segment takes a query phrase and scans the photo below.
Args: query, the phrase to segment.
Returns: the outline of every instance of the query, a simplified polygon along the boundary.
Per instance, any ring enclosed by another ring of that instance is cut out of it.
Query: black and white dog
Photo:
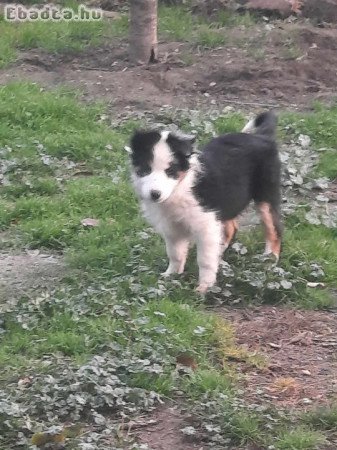
[[[236,218],[253,199],[258,208],[265,227],[266,241],[265,254],[273,253],[278,260],[281,244],[280,198],[280,164],[275,138],[277,120],[273,112],[266,112],[261,114],[247,124],[241,132],[223,135],[212,139],[199,154],[195,152],[194,137],[181,135],[166,131],[136,131],[131,140],[132,180],[145,216],[155,229],[165,240],[169,264],[164,276],[183,272],[190,242],[196,243],[199,272],[199,284],[197,291],[204,293],[215,283],[220,257],[223,250],[227,248],[237,229]]]

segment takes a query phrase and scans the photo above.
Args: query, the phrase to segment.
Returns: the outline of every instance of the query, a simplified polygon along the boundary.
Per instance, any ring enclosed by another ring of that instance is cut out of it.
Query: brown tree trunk
[[[155,62],[157,59],[157,0],[130,0],[130,37],[129,52],[130,60],[135,63],[145,64],[151,62]]]

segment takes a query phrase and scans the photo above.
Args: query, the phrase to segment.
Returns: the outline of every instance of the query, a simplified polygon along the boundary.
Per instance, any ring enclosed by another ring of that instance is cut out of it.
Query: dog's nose
[[[152,190],[150,194],[151,195],[151,199],[154,201],[156,201],[160,198],[161,194],[160,192],[156,190]]]

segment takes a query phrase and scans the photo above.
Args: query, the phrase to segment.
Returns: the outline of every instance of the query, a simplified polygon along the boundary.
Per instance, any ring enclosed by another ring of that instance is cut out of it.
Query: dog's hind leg
[[[268,202],[261,202],[257,205],[260,212],[261,218],[263,222],[265,229],[265,237],[266,243],[265,250],[265,254],[273,254],[278,261],[280,255],[281,245],[281,222],[279,209],[274,207]]]
[[[229,247],[230,243],[234,238],[239,227],[238,228],[238,223],[236,219],[231,219],[233,220],[228,220],[224,222],[223,221],[224,231],[224,239],[222,247],[222,251],[224,251]]]
[[[183,273],[187,257],[188,252],[189,242],[187,239],[175,239],[171,237],[165,237],[166,249],[169,260],[169,265],[166,271],[161,276],[168,276],[174,273],[178,273],[179,274]]]

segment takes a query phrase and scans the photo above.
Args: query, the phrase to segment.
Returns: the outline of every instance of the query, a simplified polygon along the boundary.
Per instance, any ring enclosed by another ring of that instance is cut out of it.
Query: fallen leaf
[[[286,280],[282,280],[281,279],[280,284],[284,289],[291,289],[292,287],[292,283],[290,281]]]
[[[323,287],[321,288],[325,287],[325,284],[321,282],[307,282],[307,287],[314,288],[319,287]]]
[[[32,376],[26,376],[28,377],[21,378],[18,382],[18,387],[20,388],[24,388],[28,387],[32,384],[33,378]]]
[[[281,347],[281,345],[270,342],[271,343],[268,343],[269,346],[276,349],[280,349]]]
[[[81,224],[86,227],[97,227],[99,224],[99,220],[90,218],[86,218],[81,221]]]
[[[181,353],[176,357],[176,361],[177,365],[179,365],[190,368],[193,370],[196,370],[198,366],[197,363],[194,358],[186,353]]]
[[[73,176],[89,176],[93,175],[94,172],[91,170],[80,170],[75,172],[74,171]]]

